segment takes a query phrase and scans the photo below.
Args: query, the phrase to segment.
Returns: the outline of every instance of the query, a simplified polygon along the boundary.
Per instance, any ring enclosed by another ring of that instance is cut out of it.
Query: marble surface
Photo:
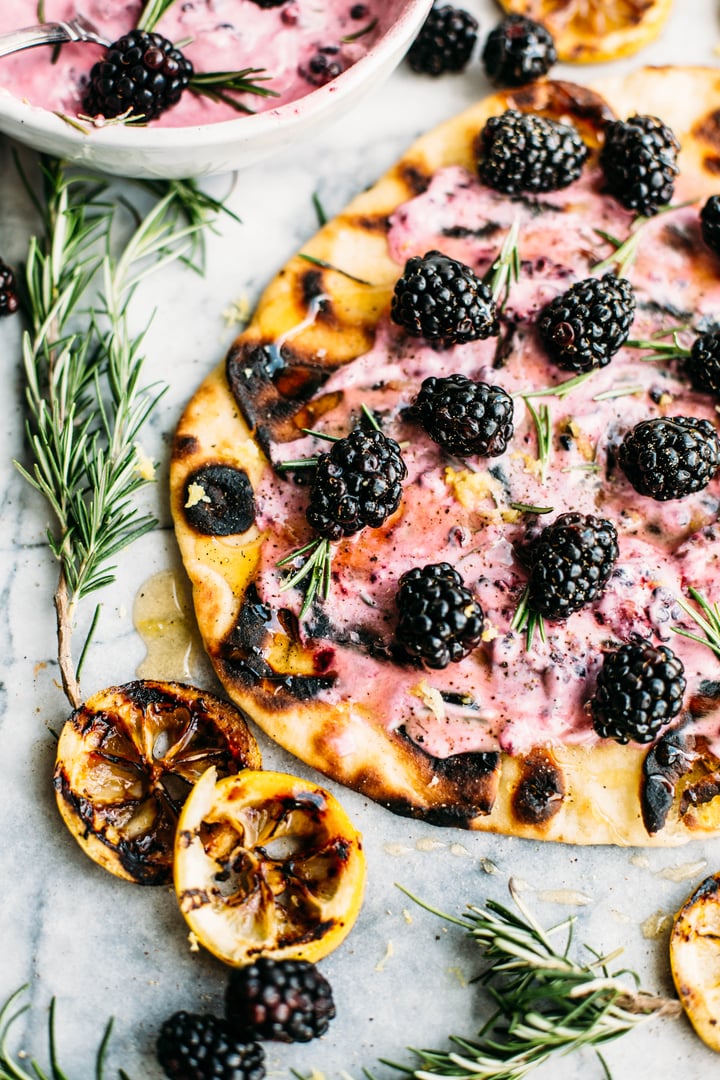
[[[3,765],[0,792],[0,1001],[24,983],[29,1009],[15,1026],[9,1043],[47,1066],[46,1024],[49,1001],[56,996],[57,1053],[69,1080],[93,1076],[95,1048],[108,1017],[115,1017],[104,1075],[113,1078],[121,1067],[132,1080],[160,1078],[154,1055],[155,1033],[169,1012],[220,1008],[226,971],[207,954],[192,952],[171,890],[134,887],[114,879],[87,859],[58,818],[51,786],[56,733],[69,712],[58,682],[52,597],[57,571],[45,541],[46,507],[13,468],[12,459],[23,457],[23,393],[18,319],[5,319],[0,327],[5,409],[0,432],[2,531],[0,535],[0,761]],[[505,902],[511,875],[543,923],[555,923],[572,910],[578,917],[576,939],[608,952],[624,947],[623,962],[638,970],[647,989],[671,991],[663,917],[674,911],[703,876],[720,868],[720,841],[696,843],[677,850],[576,849],[435,828],[390,815],[356,794],[332,787],[363,831],[369,864],[368,894],[356,927],[342,947],[321,964],[334,989],[338,1013],[326,1038],[302,1047],[267,1044],[268,1075],[289,1078],[291,1069],[360,1077],[362,1067],[396,1076],[376,1063],[382,1058],[407,1062],[406,1045],[444,1046],[450,1033],[473,1035],[487,1014],[487,1004],[469,982],[478,969],[478,954],[462,932],[414,906],[397,888],[398,883],[451,913],[490,897]],[[139,328],[156,312],[147,332],[146,382],[168,378],[170,385],[143,437],[143,447],[158,463],[158,482],[144,491],[141,502],[159,518],[158,528],[117,559],[117,583],[103,592],[100,624],[83,672],[83,693],[134,678],[145,659],[145,646],[133,623],[133,607],[154,574],[179,571],[166,495],[168,445],[180,411],[206,372],[223,356],[237,329],[226,315],[240,299],[253,305],[266,281],[315,230],[314,192],[330,215],[384,171],[415,136],[487,92],[478,64],[461,76],[433,82],[402,69],[336,126],[254,168],[207,183],[242,218],[209,237],[204,279],[175,268],[152,280],[133,304],[132,319]],[[655,1080],[704,1080],[720,1072],[720,1062],[681,1020],[652,1022],[603,1051],[616,1080],[652,1074]],[[629,60],[581,70],[558,67],[557,74],[584,80],[647,63],[717,62],[720,14],[711,0],[678,0],[661,40]],[[21,261],[33,226],[33,213],[16,178],[9,143],[0,143],[0,252],[9,262]],[[603,1076],[592,1050],[565,1057],[534,1075],[562,1080]],[[266,765],[305,774],[305,769],[261,738]],[[189,674],[207,688],[219,689],[206,662],[196,650],[189,659]],[[498,15],[492,0],[465,0],[486,33]],[[89,601],[80,612],[77,640],[81,640],[93,605]],[[647,936],[646,922],[658,916],[660,936]]]

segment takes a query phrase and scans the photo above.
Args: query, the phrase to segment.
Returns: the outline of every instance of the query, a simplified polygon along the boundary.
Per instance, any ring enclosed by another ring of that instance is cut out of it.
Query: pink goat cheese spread
[[[400,443],[408,473],[399,510],[382,526],[333,544],[332,584],[321,622],[309,613],[301,627],[308,645],[322,652],[336,680],[319,698],[369,711],[435,757],[499,749],[519,755],[539,745],[598,743],[587,707],[604,653],[637,635],[669,646],[684,663],[688,696],[714,684],[719,705],[691,722],[715,755],[720,754],[720,660],[706,647],[674,632],[675,626],[703,635],[676,602],[693,586],[713,602],[720,600],[719,476],[702,491],[667,503],[638,495],[616,463],[616,451],[626,431],[648,417],[685,415],[717,421],[716,400],[691,388],[679,361],[647,361],[647,352],[625,345],[608,364],[565,395],[532,397],[550,409],[552,450],[545,470],[539,460],[536,428],[524,395],[570,380],[545,354],[534,327],[538,311],[612,252],[597,230],[624,239],[629,233],[633,216],[602,191],[602,175],[590,169],[568,189],[529,199],[500,196],[460,166],[441,169],[424,192],[397,209],[390,222],[389,245],[400,274],[407,258],[436,248],[472,267],[480,277],[490,268],[516,218],[519,224],[520,279],[511,285],[500,338],[492,338],[439,350],[382,317],[371,352],[332,373],[320,393],[339,393],[342,402],[316,425],[329,435],[347,435],[364,404],[379,417],[384,432]],[[682,323],[693,327],[679,336],[685,345],[720,321],[720,260],[701,243],[697,204],[679,206],[694,193],[678,182],[674,208],[645,225],[635,261],[627,271],[638,305],[629,338],[639,340]],[[536,633],[531,646],[510,626],[528,575],[516,552],[529,536],[568,511],[610,518],[619,532],[619,557],[602,597],[562,622],[547,621],[545,642]],[[409,568],[444,561],[454,565],[485,610],[484,642],[462,661],[431,671],[392,660],[398,579]],[[404,414],[426,377],[456,373],[501,386],[515,399],[514,435],[502,457],[458,459],[450,457]],[[307,488],[268,474],[256,494],[259,526],[272,537],[264,546],[259,594],[273,609],[301,607],[300,591],[282,589],[285,572],[275,564],[314,536],[305,519]],[[310,436],[275,449],[277,461],[326,453],[328,444]],[[516,509],[517,505],[550,509],[542,515]]]
[[[362,58],[392,22],[392,5],[383,5],[377,0],[289,0],[276,7],[264,8],[252,0],[175,0],[154,29],[175,44],[179,43],[197,73],[259,68],[268,78],[259,85],[274,91],[275,97],[246,94],[239,99],[252,112],[272,110],[301,98],[317,88],[303,73],[315,55],[323,52],[338,71],[343,71]],[[92,65],[103,56],[103,48],[92,44],[65,44],[54,60],[52,46],[43,46],[0,57],[0,89],[39,107],[73,116],[82,112],[82,97]],[[80,12],[112,43],[134,27],[144,5],[137,0],[86,0],[80,5],[71,0],[45,0],[44,18],[48,22],[67,20]],[[168,110],[152,124],[169,127],[191,126],[238,118],[241,114],[230,105],[185,91],[179,103]],[[37,0],[13,0],[0,6],[0,34],[38,23]]]

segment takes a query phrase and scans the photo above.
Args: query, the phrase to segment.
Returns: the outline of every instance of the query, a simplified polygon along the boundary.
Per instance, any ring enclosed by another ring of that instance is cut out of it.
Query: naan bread
[[[176,431],[170,473],[172,508],[180,551],[191,581],[198,624],[209,656],[228,695],[279,744],[332,779],[359,791],[397,813],[451,826],[580,844],[671,845],[716,833],[720,824],[720,717],[717,661],[705,647],[694,645],[693,661],[707,676],[689,680],[683,717],[652,746],[620,745],[570,730],[566,739],[539,726],[490,745],[485,737],[475,742],[474,718],[455,717],[433,685],[434,674],[369,655],[362,636],[334,617],[344,584],[370,558],[384,564],[383,547],[395,528],[403,528],[405,550],[423,549],[424,515],[401,508],[386,525],[334,545],[337,573],[326,608],[299,622],[300,591],[281,592],[277,559],[313,536],[303,517],[305,490],[269,464],[302,456],[309,442],[302,428],[348,433],[348,410],[357,409],[352,373],[379,415],[393,379],[363,381],[361,358],[398,341],[399,330],[388,330],[390,297],[404,264],[388,236],[412,201],[476,181],[474,144],[487,119],[512,107],[573,122],[594,153],[605,120],[641,112],[658,116],[673,129],[682,145],[676,200],[695,200],[682,219],[686,234],[706,197],[720,189],[720,74],[711,69],[643,69],[593,89],[553,80],[490,96],[418,140],[376,185],[359,195],[292,258],[264,292],[251,323],[233,345],[226,362],[208,375],[186,408]],[[474,477],[457,462],[445,466],[443,496],[462,518],[482,505],[496,529],[502,502],[482,461]],[[585,271],[610,251],[574,187],[518,203],[530,213],[533,203],[550,203],[570,230],[582,225]],[[671,249],[692,268],[696,288],[715,294],[720,313],[720,263],[697,242],[697,253],[677,222]],[[713,510],[696,515],[676,546],[685,560],[697,536],[702,538],[705,566],[714,556]],[[510,715],[525,691],[516,681],[492,711]],[[416,708],[414,720],[405,722],[396,707],[396,681]],[[656,503],[633,494],[633,514],[656,513]],[[666,552],[671,580],[684,580],[673,565],[678,555]],[[667,269],[665,289],[679,280],[678,267]],[[621,210],[617,227],[627,234],[631,216]],[[481,676],[473,708],[484,708]],[[462,229],[457,225],[445,233],[459,245]],[[548,364],[548,382],[567,377]],[[564,693],[559,683],[552,707],[556,715]],[[498,656],[491,637],[479,649]],[[678,655],[689,642],[671,635]],[[500,640],[508,641],[507,627],[494,624]],[[463,737],[445,737],[453,721]],[[409,507],[423,505],[406,487]],[[603,601],[605,612],[618,599],[613,593]],[[479,674],[496,661],[476,662]],[[662,317],[674,308],[666,297]],[[316,441],[312,453],[327,449]],[[418,726],[417,709],[427,718]]]

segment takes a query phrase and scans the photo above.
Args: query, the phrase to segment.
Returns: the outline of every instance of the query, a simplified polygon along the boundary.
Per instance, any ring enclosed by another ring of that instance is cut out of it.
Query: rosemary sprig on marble
[[[35,1060],[30,1061],[30,1071],[22,1067],[20,1055],[13,1055],[8,1048],[8,1042],[11,1029],[20,1016],[29,1009],[29,1005],[18,1005],[18,1000],[28,987],[22,986],[10,996],[0,1010],[0,1080],[65,1080],[65,1073],[61,1071],[56,1050],[55,1035],[55,998],[50,1003],[48,1023],[48,1037],[50,1057],[50,1069],[47,1073],[42,1070]],[[96,1054],[95,1071],[95,1080],[102,1080],[104,1073],[104,1066],[113,1020],[109,1020],[105,1028]],[[123,1080],[127,1080],[126,1074],[121,1069],[120,1074]]]
[[[72,172],[56,161],[41,160],[43,191],[39,198],[28,176],[22,175],[40,213],[43,231],[29,242],[25,280],[25,303],[28,325],[22,344],[26,382],[28,462],[14,462],[22,475],[45,499],[55,520],[46,537],[60,568],[54,599],[58,638],[58,658],[64,691],[73,708],[81,702],[78,673],[72,658],[72,635],[78,602],[114,580],[113,558],[155,525],[154,518],[138,511],[133,496],[153,477],[136,445],[140,431],[163,391],[159,387],[140,387],[143,335],[130,333],[127,310],[134,293],[150,273],[180,259],[191,261],[194,244],[210,215],[203,196],[192,199],[193,186],[184,181],[180,188],[171,183],[143,219],[134,210],[138,223],[117,255],[114,233],[115,203],[108,195],[108,182],[90,174]]]
[[[581,1047],[597,1048],[619,1038],[653,1016],[679,1016],[681,1003],[638,990],[638,977],[632,972],[611,973],[607,966],[612,957],[603,957],[588,948],[593,960],[581,963],[568,955],[574,918],[570,917],[548,931],[542,928],[521,900],[511,880],[510,892],[518,914],[489,899],[483,908],[470,904],[464,917],[454,917],[432,907],[405,890],[409,897],[435,915],[464,928],[481,949],[485,965],[480,981],[487,987],[497,1007],[475,1039],[451,1036],[452,1050],[411,1049],[416,1061],[411,1065],[383,1062],[418,1080],[436,1076],[454,1077],[458,1080],[520,1080],[542,1063]],[[551,941],[553,934],[565,930],[568,940],[560,950]]]

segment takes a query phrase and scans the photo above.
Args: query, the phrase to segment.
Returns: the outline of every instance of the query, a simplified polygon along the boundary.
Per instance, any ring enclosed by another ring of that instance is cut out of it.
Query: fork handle
[[[102,43],[102,39],[94,35],[90,35],[83,32],[79,33],[70,23],[56,22],[37,25],[16,30],[0,36],[0,57],[35,46],[83,41]]]

